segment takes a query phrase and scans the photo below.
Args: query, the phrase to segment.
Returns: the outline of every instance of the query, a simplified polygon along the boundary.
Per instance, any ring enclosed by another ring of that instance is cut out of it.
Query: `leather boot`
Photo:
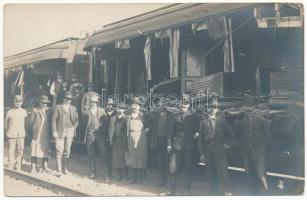
[[[176,175],[172,174],[170,174],[168,179],[167,190],[166,192],[162,193],[159,194],[162,196],[170,196],[175,194],[176,186]]]
[[[111,178],[109,170],[106,166],[104,172],[105,170],[105,183],[110,184],[111,182]]]
[[[68,164],[69,158],[64,158],[63,161],[63,174],[68,175],[70,175],[71,174],[68,169]]]
[[[31,174],[36,174],[37,172],[36,164],[37,160],[36,157],[32,157],[31,160]]]
[[[56,156],[56,161],[57,171],[57,175],[58,177],[62,175],[62,157],[60,156]]]
[[[89,178],[91,179],[95,179],[96,177],[96,164],[95,159],[90,159],[90,173]]]
[[[132,176],[130,180],[129,181],[130,184],[135,184],[137,181],[137,169],[132,169],[134,168],[131,169],[132,175]]]
[[[48,166],[48,158],[43,158],[42,161],[43,170],[48,173],[51,172],[51,171]]]
[[[186,177],[185,176],[185,181],[184,188],[185,186],[184,194],[185,196],[189,196],[190,195],[190,191],[192,179],[192,176],[188,174],[189,175],[185,175]]]

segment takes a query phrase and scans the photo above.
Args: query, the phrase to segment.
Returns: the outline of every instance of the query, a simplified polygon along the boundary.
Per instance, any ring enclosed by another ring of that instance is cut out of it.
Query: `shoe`
[[[55,175],[57,177],[61,177],[62,175],[62,173],[58,171],[57,171]]]
[[[32,176],[33,174],[37,174],[38,171],[37,171],[36,167],[33,167],[31,170],[31,172]]]
[[[174,194],[170,191],[165,191],[167,192],[163,192],[158,195],[162,196],[170,196]]]
[[[57,169],[56,176],[59,177],[62,175],[62,158],[60,157],[56,157],[56,161]]]
[[[137,180],[136,182],[136,179],[132,179],[128,180],[128,183],[131,184],[136,184]]]
[[[51,171],[48,166],[48,159],[45,159],[44,157],[43,162],[43,167],[42,168],[44,172],[48,173],[52,172]]]
[[[164,182],[160,182],[154,185],[156,187],[162,187],[166,186],[166,183]]]
[[[68,158],[64,158],[63,161],[63,174],[67,175],[71,175],[71,173],[68,169]]]
[[[96,174],[94,172],[90,172],[92,173],[88,176],[89,178],[90,179],[95,179],[96,178]]]
[[[21,166],[19,165],[15,165],[14,169],[17,171],[21,171]]]
[[[224,195],[227,196],[232,196],[232,193],[230,192],[224,192]]]
[[[123,179],[124,178],[119,176],[115,178],[115,181],[122,181]]]

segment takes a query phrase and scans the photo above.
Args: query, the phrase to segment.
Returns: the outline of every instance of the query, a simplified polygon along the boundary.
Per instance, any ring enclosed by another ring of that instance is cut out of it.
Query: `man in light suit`
[[[63,159],[63,174],[69,174],[68,167],[68,162],[70,155],[70,151],[72,142],[75,135],[76,128],[78,127],[78,115],[77,111],[75,107],[71,105],[71,101],[73,97],[70,91],[66,91],[64,95],[64,100],[63,104],[57,105],[56,106],[53,112],[52,123],[52,134],[55,139],[56,155],[56,160],[58,176],[60,176],[62,172],[62,157]]]

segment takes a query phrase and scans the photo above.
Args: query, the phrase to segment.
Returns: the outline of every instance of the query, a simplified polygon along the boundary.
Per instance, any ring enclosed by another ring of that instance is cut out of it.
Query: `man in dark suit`
[[[268,190],[268,186],[266,178],[265,153],[265,139],[268,133],[269,123],[265,119],[263,114],[259,108],[251,107],[257,105],[254,99],[248,98],[250,99],[245,100],[245,104],[242,108],[241,116],[236,119],[235,123],[237,136],[240,144],[242,155],[244,160],[246,177],[251,190],[251,191],[257,195],[261,192]]]
[[[155,186],[165,186],[166,184],[166,180],[168,168],[168,162],[167,141],[167,136],[169,135],[170,123],[170,122],[172,118],[172,114],[168,111],[167,110],[166,106],[163,106],[160,111],[157,112],[153,114],[152,119],[153,117],[153,128],[152,143],[156,152],[157,159],[157,163],[160,170],[160,176],[158,184]]]
[[[72,95],[70,91],[66,91],[64,95],[64,100],[63,104],[56,106],[53,112],[52,121],[52,134],[55,139],[56,156],[56,160],[58,176],[60,176],[62,172],[62,157],[63,159],[63,173],[65,174],[69,173],[68,169],[68,162],[70,155],[70,151],[72,142],[75,135],[76,128],[78,127],[78,115],[77,111],[75,107],[71,105]]]
[[[224,139],[227,133],[233,134],[233,130],[224,116],[219,109],[219,105],[218,98],[213,98],[212,103],[212,109],[208,116],[203,117],[200,123],[199,130],[198,145],[200,156],[201,162],[206,162],[206,172],[209,183],[210,181],[211,190],[214,195],[220,194],[225,195],[232,195],[230,187],[230,184],[228,172],[228,165],[225,151],[224,146]]]
[[[176,190],[176,182],[177,176],[179,169],[183,166],[186,176],[184,185],[185,189],[185,193],[189,193],[192,177],[193,149],[196,145],[196,140],[195,142],[194,136],[198,129],[199,121],[196,115],[193,114],[189,108],[190,104],[184,101],[180,104],[180,111],[173,119],[170,125],[170,130],[168,136],[167,145],[167,149],[170,155],[169,162],[169,175],[167,187],[168,191],[160,195],[174,195]]]

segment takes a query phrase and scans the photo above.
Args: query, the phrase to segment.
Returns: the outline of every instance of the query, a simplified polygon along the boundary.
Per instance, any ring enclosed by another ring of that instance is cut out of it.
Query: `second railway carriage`
[[[87,82],[88,62],[88,57],[87,52],[83,51],[83,48],[85,43],[85,39],[73,38],[67,38],[37,48],[4,58],[4,101],[5,107],[9,107],[14,94],[21,94],[24,99],[24,106],[31,108],[36,102],[38,96],[42,93],[49,95],[50,86],[54,80],[57,71],[61,72],[64,76],[62,77],[70,81],[73,73],[79,74],[82,82]]]

